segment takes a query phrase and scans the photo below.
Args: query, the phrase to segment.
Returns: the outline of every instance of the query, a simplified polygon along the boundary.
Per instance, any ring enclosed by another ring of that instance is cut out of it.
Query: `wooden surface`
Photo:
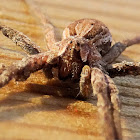
[[[40,70],[39,72],[32,74],[30,78],[25,82],[16,82],[12,81],[6,86],[0,90],[0,139],[12,140],[15,139],[29,139],[27,140],[35,139],[39,140],[44,139],[65,139],[70,140],[75,139],[79,140],[98,139],[102,140],[104,139],[101,132],[100,120],[98,118],[96,103],[96,99],[91,99],[87,101],[83,101],[67,98],[58,97],[49,95],[44,95],[45,93],[52,94],[51,90],[46,91],[46,85],[50,84],[55,87],[58,86],[55,81],[48,81],[44,76]],[[82,18],[95,18],[104,22],[109,28],[113,37],[113,42],[121,41],[121,40],[133,37],[140,34],[140,1],[138,0],[79,0],[38,0],[38,5],[42,10],[48,14],[53,24],[58,28],[57,37],[61,39],[62,30],[72,21]],[[124,140],[140,140],[140,76],[127,76],[125,77],[116,77],[114,80],[120,91],[120,95],[122,103],[121,117],[123,136]],[[31,14],[28,6],[24,0],[0,0],[0,23],[4,24],[21,31],[28,36],[41,47],[41,49],[45,50],[45,45],[42,27],[38,19],[32,14]],[[0,63],[5,63],[5,65],[9,65],[13,62],[22,58],[27,55],[19,48],[15,46],[16,45],[0,33]],[[121,55],[117,61],[125,60],[136,61],[140,61],[140,45],[136,45],[129,48]],[[59,85],[59,92],[65,92],[65,88],[63,85]]]

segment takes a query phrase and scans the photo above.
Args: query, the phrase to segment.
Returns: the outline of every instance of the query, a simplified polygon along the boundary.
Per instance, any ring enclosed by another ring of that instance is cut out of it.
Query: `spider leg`
[[[132,75],[140,75],[140,62],[129,62],[123,61],[120,63],[118,63],[110,65],[107,67],[107,70],[111,77],[119,76]]]
[[[16,30],[6,26],[2,25],[0,25],[0,30],[2,31],[3,35],[4,35],[10,39],[15,43],[16,43],[16,45],[21,47],[24,51],[30,54],[36,54],[40,52],[39,47],[33,42],[25,35],[21,32],[17,31]]]
[[[118,92],[117,88],[111,78],[107,75],[103,73],[100,69],[96,68],[92,68],[91,71],[91,82],[94,94],[97,94],[98,101],[97,103],[99,115],[101,116],[101,118],[104,130],[105,138],[107,140],[121,140],[122,138],[121,133],[120,116],[120,105],[118,96]]]
[[[45,40],[47,43],[47,50],[49,50],[56,49],[52,47],[52,44],[54,44],[58,41],[56,35],[55,37],[55,32],[56,30],[52,23],[49,21],[49,17],[44,13],[42,12],[35,2],[29,0],[25,0],[26,4],[29,5],[29,6],[34,13],[36,17],[37,16],[38,17],[40,21],[43,26],[43,28],[45,35]],[[54,46],[55,48],[55,45]]]
[[[78,95],[79,96],[80,95],[85,98],[88,98],[89,96],[92,92],[91,83],[90,78],[91,80],[91,70],[89,66],[87,65],[85,65],[82,69],[80,80],[80,91]]]
[[[36,55],[34,55],[24,58],[20,61],[19,61],[8,67],[3,69],[0,75],[0,87],[2,87],[7,84],[10,83],[8,82],[14,78],[17,81],[22,81],[27,79],[30,75],[32,73],[41,69],[46,65],[49,64],[53,64],[57,63],[57,58],[58,58],[56,53],[53,53],[47,52],[45,53],[40,53]]]
[[[108,64],[112,63],[115,59],[119,57],[119,56],[126,48],[135,44],[139,44],[140,42],[140,36],[139,36],[137,37],[136,37],[132,39],[124,40],[123,42],[119,42],[115,43],[109,51],[103,58],[102,60],[107,64]]]

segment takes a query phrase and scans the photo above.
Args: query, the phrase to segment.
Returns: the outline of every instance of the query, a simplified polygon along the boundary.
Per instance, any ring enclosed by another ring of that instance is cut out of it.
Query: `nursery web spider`
[[[63,36],[61,41],[56,42],[54,27],[48,20],[44,14],[42,14],[36,6],[33,6],[36,14],[39,16],[44,27],[45,37],[47,43],[47,47],[48,51],[42,53],[38,48],[38,46],[22,33],[4,25],[0,25],[0,29],[3,34],[23,49],[30,55],[20,61],[15,63],[8,67],[2,66],[0,70],[0,87],[2,87],[7,84],[8,84],[10,80],[14,79],[17,81],[23,81],[27,79],[30,75],[32,73],[41,69],[43,70],[47,78],[53,78],[53,70],[57,71],[58,75],[58,79],[65,81],[69,79],[74,82],[79,82],[80,90],[77,97],[81,96],[84,98],[88,98],[92,94],[97,95],[98,102],[97,103],[99,114],[103,121],[104,132],[106,140],[113,140],[122,139],[120,119],[120,102],[118,94],[119,93],[117,88],[113,81],[110,77],[113,77],[117,75],[122,75],[133,74],[137,75],[140,74],[140,63],[127,62],[117,63],[113,65],[111,63],[115,61],[122,52],[128,47],[134,44],[140,43],[140,36],[132,39],[125,40],[121,42],[115,43],[111,48],[112,37],[110,32],[108,28],[101,22],[97,20],[93,19],[81,19],[74,22],[69,25],[64,29]]]

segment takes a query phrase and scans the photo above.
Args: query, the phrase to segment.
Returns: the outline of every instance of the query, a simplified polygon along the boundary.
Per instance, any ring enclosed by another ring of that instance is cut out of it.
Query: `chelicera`
[[[22,33],[4,25],[0,25],[0,29],[3,34],[7,37],[11,39],[17,45],[24,49],[30,56],[24,58],[20,61],[13,64],[12,66],[6,67],[3,64],[0,71],[0,87],[2,87],[9,83],[10,80],[14,79],[17,81],[23,81],[27,79],[30,75],[32,73],[41,69],[42,69],[45,74],[47,78],[54,78],[54,70],[57,71],[57,78],[64,81],[71,80],[71,82],[79,82],[80,91],[76,97],[81,96],[84,98],[88,98],[92,94],[97,95],[98,102],[97,104],[100,116],[103,120],[104,129],[105,137],[108,140],[122,139],[121,133],[120,116],[120,103],[118,95],[118,90],[110,76],[112,77],[117,75],[136,74],[134,75],[140,74],[140,63],[126,62],[118,63],[114,65],[110,64],[129,46],[135,44],[140,43],[140,37],[135,38],[121,42],[115,43],[111,48],[112,37],[110,32],[108,28],[101,22],[97,20],[93,19],[81,19],[74,22],[69,25],[64,29],[63,36],[61,41],[56,42],[55,36],[54,27],[46,18],[41,12],[39,12],[43,25],[44,25],[45,37],[47,44],[47,52],[41,52],[36,44],[33,42],[26,36]]]

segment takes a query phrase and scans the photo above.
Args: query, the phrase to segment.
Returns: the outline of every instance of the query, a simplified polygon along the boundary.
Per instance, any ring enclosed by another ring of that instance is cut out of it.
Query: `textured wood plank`
[[[65,92],[65,87],[54,81],[48,81],[44,76],[40,70],[39,72],[32,74],[30,78],[25,82],[16,82],[12,81],[6,86],[0,90],[0,139],[57,139],[89,139],[98,139],[102,140],[100,121],[98,119],[96,103],[96,99],[91,99],[87,101],[79,101],[72,99],[57,97],[48,95],[44,95],[45,93],[54,94],[50,91],[46,91],[46,85],[58,86],[59,92]],[[95,18],[104,22],[109,28],[113,36],[114,42],[133,37],[140,34],[140,0],[118,0],[114,1],[110,0],[72,0],[68,1],[62,0],[55,0],[51,1],[47,0],[36,0],[42,11],[47,12],[52,22],[58,29],[57,36],[61,39],[62,30],[72,21],[82,18]],[[122,116],[121,120],[123,131],[123,140],[139,140],[140,138],[140,76],[127,76],[125,77],[116,77],[114,80],[120,91],[122,106],[121,112]],[[0,0],[0,22],[25,33],[45,51],[45,42],[44,42],[42,26],[36,17],[30,13],[30,11],[24,0]],[[21,49],[15,46],[16,45],[6,38],[0,33],[0,63],[4,63],[8,65],[17,60],[19,60],[26,55]],[[125,60],[140,61],[140,45],[135,45],[125,50],[123,54],[117,61]]]

